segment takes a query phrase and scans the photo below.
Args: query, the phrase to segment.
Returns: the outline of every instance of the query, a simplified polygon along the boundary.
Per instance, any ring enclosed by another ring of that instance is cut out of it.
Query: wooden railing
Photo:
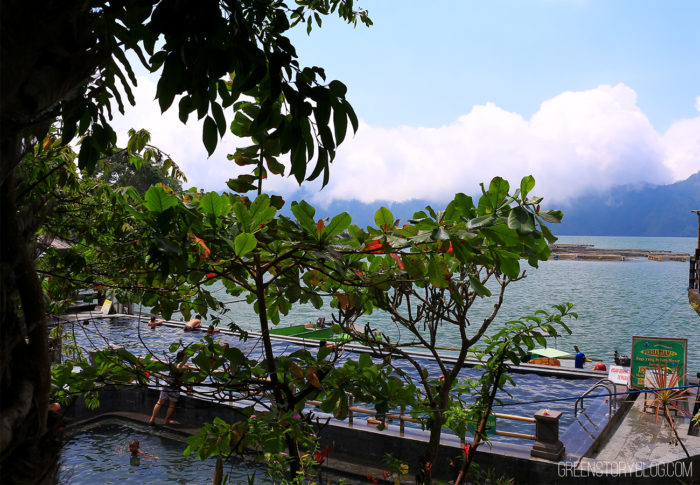
[[[399,414],[391,413],[384,414],[387,419],[392,419],[399,420],[399,430],[400,436],[404,436],[406,422],[421,423],[422,421],[405,414],[405,410],[403,408]],[[359,413],[374,416],[378,413],[372,409],[354,406],[354,397],[349,394],[348,423],[352,425],[354,420],[354,413]],[[537,421],[534,417],[530,417],[506,414],[492,413],[498,419],[505,419],[533,423]],[[531,440],[536,440],[535,434],[528,434],[495,430],[495,435]],[[321,401],[307,401],[307,405],[320,406]]]

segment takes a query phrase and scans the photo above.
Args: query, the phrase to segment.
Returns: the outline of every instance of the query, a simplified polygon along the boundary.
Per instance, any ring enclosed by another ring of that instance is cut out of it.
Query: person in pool
[[[159,459],[156,455],[144,452],[145,451],[140,450],[140,444],[138,440],[132,440],[129,444],[128,450],[130,454],[130,463],[133,465],[140,465],[140,457],[142,456],[150,458]]]
[[[153,329],[157,326],[161,325],[163,322],[163,320],[156,320],[156,316],[154,315],[152,315],[147,325]]]
[[[575,366],[575,368],[578,368],[583,369],[586,358],[585,354],[579,350],[578,346],[574,345],[574,349],[576,353],[574,360]]]
[[[191,331],[193,330],[201,327],[201,318],[202,318],[200,314],[197,314],[197,315],[188,322],[187,322],[183,328],[184,331]]]
[[[215,328],[214,325],[209,325],[207,331],[208,336],[212,336],[216,333],[220,332],[220,329]]]

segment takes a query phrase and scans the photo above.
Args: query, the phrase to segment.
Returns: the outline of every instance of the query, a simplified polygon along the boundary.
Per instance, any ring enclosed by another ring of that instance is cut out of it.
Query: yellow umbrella
[[[549,358],[558,358],[566,356],[570,356],[571,354],[567,352],[552,348],[537,348],[539,349],[534,349],[530,352],[531,354]]]

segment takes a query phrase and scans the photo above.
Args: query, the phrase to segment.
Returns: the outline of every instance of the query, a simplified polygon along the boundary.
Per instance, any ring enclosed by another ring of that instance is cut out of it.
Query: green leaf
[[[251,120],[245,114],[241,112],[237,112],[234,117],[234,119],[231,124],[230,131],[236,136],[241,138],[248,137],[250,133]]]
[[[450,274],[443,260],[431,255],[428,262],[428,276],[432,285],[438,288],[448,288],[449,283],[446,277]]]
[[[491,292],[481,282],[476,276],[470,275],[469,278],[471,285],[472,289],[475,291],[478,296],[482,297],[486,296],[487,297],[491,296]]]
[[[336,146],[341,144],[344,140],[346,135],[347,129],[347,116],[345,110],[340,108],[339,106],[334,106],[333,113],[333,121],[335,136],[335,142]]]
[[[256,248],[257,242],[255,236],[249,233],[240,233],[234,240],[234,251],[236,256],[240,257],[244,256]]]
[[[509,182],[501,177],[495,177],[491,180],[487,194],[489,198],[495,205],[495,208],[499,206],[501,201],[505,199],[508,195],[509,191]]]
[[[251,226],[251,231],[256,231],[261,226],[267,223],[274,218],[275,213],[275,209],[270,207],[270,197],[266,194],[260,194],[251,205],[250,212],[252,217]]]
[[[393,215],[390,210],[385,207],[381,207],[380,209],[375,212],[374,220],[380,230],[386,231],[393,226],[394,220]]]
[[[329,83],[329,89],[333,95],[339,98],[344,98],[347,92],[347,88],[344,83],[337,80],[334,80]]]
[[[535,184],[535,179],[530,175],[529,175],[522,178],[520,188],[522,199],[525,200],[529,192],[534,188]]]
[[[511,252],[500,249],[496,249],[495,252],[497,260],[497,263],[502,273],[511,278],[516,278],[519,274],[520,269],[519,260],[519,255]]]
[[[419,278],[421,279],[425,277],[426,269],[422,257],[415,256],[411,255],[403,255],[402,260],[404,264],[405,269],[410,277],[418,279]]]
[[[155,236],[155,244],[158,250],[170,256],[177,256],[182,254],[180,247],[172,241],[165,239],[159,236]]]
[[[216,224],[216,219],[225,214],[224,210],[227,200],[226,198],[221,196],[215,192],[209,192],[202,197],[199,206],[206,216],[211,220],[214,225]]]
[[[147,209],[153,212],[162,212],[178,204],[178,198],[166,193],[162,186],[158,185],[154,185],[148,189],[145,195],[145,201]]]
[[[233,209],[237,219],[244,233],[251,231],[251,215],[247,207],[241,202],[235,202]]]
[[[535,229],[534,217],[530,213],[520,206],[516,206],[510,211],[507,222],[509,228],[516,231],[520,234],[524,235],[532,233]]]
[[[550,223],[560,223],[563,217],[563,212],[559,210],[546,210],[538,213],[538,216],[544,220]]]
[[[284,175],[284,165],[278,161],[275,157],[265,157],[268,168],[270,172],[276,175]]]
[[[326,240],[333,237],[342,232],[348,228],[351,222],[351,217],[346,211],[334,217],[330,222],[325,228],[323,232],[323,236]]]
[[[291,206],[291,211],[304,230],[313,235],[316,236],[316,225],[313,218],[315,211],[309,204],[304,201],[299,202],[293,202]]]
[[[222,106],[215,102],[211,102],[211,109],[219,132],[219,136],[223,137],[226,131],[226,121]]]
[[[470,230],[482,229],[482,228],[494,225],[497,222],[498,218],[495,214],[488,214],[486,215],[477,217],[469,220],[466,226],[467,229]]]
[[[206,149],[209,155],[211,156],[215,149],[218,141],[218,136],[216,122],[209,116],[207,116],[204,121],[203,128],[203,142]]]

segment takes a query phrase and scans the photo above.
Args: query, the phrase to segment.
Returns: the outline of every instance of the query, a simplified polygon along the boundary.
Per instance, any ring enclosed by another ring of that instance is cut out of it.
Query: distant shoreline
[[[590,244],[551,244],[552,252],[550,256],[550,260],[575,260],[598,261],[618,261],[633,260],[645,258],[650,260],[659,261],[673,261],[684,262],[688,261],[691,255],[687,253],[682,253],[663,250],[643,249],[613,249],[597,248]]]

